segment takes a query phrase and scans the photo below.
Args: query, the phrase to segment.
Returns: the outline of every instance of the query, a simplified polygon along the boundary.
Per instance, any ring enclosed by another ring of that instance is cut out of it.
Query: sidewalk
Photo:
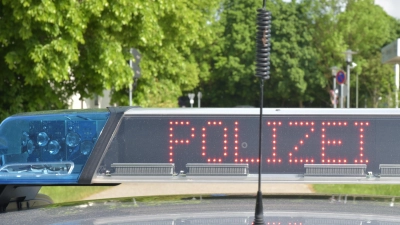
[[[190,194],[249,194],[257,192],[257,183],[124,183],[99,193],[94,194],[85,199],[86,200],[111,198],[115,198],[139,196],[165,195]],[[292,194],[313,193],[311,185],[303,184],[275,184],[265,183],[261,185],[263,194],[273,193],[282,194]]]

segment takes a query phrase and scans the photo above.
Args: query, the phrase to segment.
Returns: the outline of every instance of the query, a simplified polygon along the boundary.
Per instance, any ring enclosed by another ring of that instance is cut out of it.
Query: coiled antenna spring
[[[271,13],[265,10],[266,0],[263,0],[263,8],[257,10],[257,29],[256,52],[256,76],[260,78],[260,108],[259,131],[259,154],[258,158],[260,159],[258,163],[258,188],[256,200],[255,214],[253,224],[256,225],[263,225],[265,224],[264,220],[263,209],[261,185],[261,176],[262,166],[261,162],[262,156],[262,133],[263,115],[263,111],[264,81],[270,78],[270,48],[271,26]]]
[[[270,50],[271,43],[270,45],[271,29],[271,12],[267,11],[264,7],[257,10],[257,29],[256,52],[256,76],[265,79],[270,79]]]

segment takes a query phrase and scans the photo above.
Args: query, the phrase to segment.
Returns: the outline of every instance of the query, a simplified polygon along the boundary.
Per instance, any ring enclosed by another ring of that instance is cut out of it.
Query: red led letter
[[[282,122],[278,121],[267,121],[267,126],[270,127],[271,127],[272,139],[272,154],[271,156],[267,158],[267,163],[281,163],[283,159],[279,158],[278,159],[277,148],[277,127],[282,125]]]
[[[300,139],[296,139],[297,143],[290,149],[288,154],[289,158],[289,163],[293,163],[308,164],[314,163],[314,158],[312,157],[299,157],[297,156],[299,152],[304,146],[307,142],[310,142],[308,140],[315,130],[314,125],[316,124],[312,121],[289,121],[288,123],[289,127],[298,128],[306,128],[304,133],[302,133]]]
[[[190,128],[188,127],[191,123],[188,121],[170,121],[169,124],[169,162],[173,162],[174,153],[174,149],[175,149],[177,145],[181,145],[183,144],[188,145],[190,142],[190,138],[194,138],[195,136],[195,129],[194,127]],[[190,129],[190,137],[186,137],[184,138],[180,137],[182,133],[183,134],[187,135],[188,134],[187,130],[189,128]],[[175,132],[177,128],[182,128],[180,127],[184,127],[187,128],[183,130],[179,132]],[[179,133],[180,135],[177,134]]]
[[[354,122],[354,124],[359,132],[359,151],[358,158],[356,158],[353,163],[366,164],[370,161],[367,159],[366,158],[364,153],[365,151],[364,147],[365,141],[365,128],[369,126],[369,122]]]
[[[222,158],[214,158],[216,157],[210,158],[207,154],[207,129],[206,127],[202,127],[202,135],[201,133],[202,139],[202,154],[200,154],[204,157],[208,157],[206,162],[218,163],[216,162],[220,163],[223,162]],[[223,139],[222,143],[223,143],[222,148],[223,152],[223,156],[226,157],[228,156],[228,128],[224,126],[223,131]],[[207,121],[207,126],[209,127],[222,126],[222,121]],[[213,152],[217,152],[218,150],[219,149],[212,151]],[[235,141],[237,142],[237,137],[235,137]],[[235,153],[237,150],[236,148]]]
[[[332,149],[332,147],[338,147],[343,148],[343,140],[338,138],[334,139],[327,137],[327,133],[326,132],[328,128],[339,127],[347,127],[348,123],[347,122],[337,121],[331,122],[333,121],[325,122],[325,121],[320,124],[322,124],[321,129],[321,163],[324,164],[340,164],[344,163],[344,164],[348,163],[348,161],[346,157],[329,157],[327,154],[327,148]]]

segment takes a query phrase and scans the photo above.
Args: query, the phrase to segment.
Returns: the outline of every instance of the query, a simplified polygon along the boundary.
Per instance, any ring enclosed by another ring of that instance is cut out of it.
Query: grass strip
[[[55,203],[59,203],[75,201],[80,201],[96,193],[98,193],[108,189],[112,187],[108,186],[45,186],[43,187],[42,187],[39,193],[44,194],[50,197],[54,202]]]
[[[367,184],[313,184],[313,188],[316,193],[327,194],[352,194],[359,195],[380,196],[400,196],[400,185],[395,185]]]

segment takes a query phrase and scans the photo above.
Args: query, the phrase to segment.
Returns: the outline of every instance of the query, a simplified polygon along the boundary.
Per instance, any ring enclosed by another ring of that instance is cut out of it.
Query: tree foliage
[[[46,0],[1,0],[0,7],[0,78],[5,81],[0,84],[1,103],[0,118],[16,112],[60,108],[66,107],[67,99],[73,94],[78,93],[83,98],[91,97],[95,94],[101,94],[104,89],[113,89],[115,93],[113,100],[120,104],[127,103],[127,95],[122,96],[120,91],[127,88],[132,82],[133,72],[126,63],[131,57],[127,49],[134,47],[142,53],[143,58],[141,65],[143,74],[138,86],[138,95],[135,95],[135,102],[143,106],[175,106],[177,98],[183,90],[193,89],[198,83],[199,69],[194,60],[189,57],[194,46],[204,46],[211,35],[207,23],[212,17],[218,1],[214,0],[205,2],[198,0],[194,1],[184,0],[141,1],[121,0],[117,1],[105,0],[60,0],[56,1]]]
[[[333,89],[332,76],[330,68],[336,65],[345,69],[344,53],[348,48],[359,52],[353,58],[358,65],[351,73],[351,107],[355,106],[356,75],[360,80],[360,99],[363,100],[369,96],[369,106],[377,106],[375,99],[381,96],[390,95],[393,87],[392,71],[389,66],[380,64],[380,48],[399,37],[399,22],[386,14],[380,6],[375,5],[373,0],[327,0],[317,1],[309,0],[293,1],[288,3],[281,0],[273,0],[268,3],[266,8],[272,12],[272,30],[271,79],[266,82],[265,99],[264,105],[278,107],[331,107],[329,91]],[[203,91],[205,96],[203,105],[214,106],[257,105],[258,99],[258,82],[254,75],[255,48],[254,44],[255,32],[255,10],[261,6],[259,1],[225,0],[220,8],[219,21],[214,25],[215,39],[212,45],[201,52],[201,60],[206,60],[210,66],[208,72],[209,76],[202,80],[199,89]]]
[[[82,98],[90,98],[106,89],[113,89],[112,101],[120,105],[128,104],[128,88],[132,83],[133,72],[126,61],[133,58],[128,51],[132,47],[138,49],[142,56],[141,64],[142,76],[138,81],[134,96],[134,103],[146,107],[176,107],[178,96],[198,90],[203,92],[202,106],[214,106],[259,105],[259,81],[254,77],[255,63],[256,10],[262,6],[260,0],[212,0],[208,1],[192,0],[154,0],[150,1],[134,0],[57,0],[0,0],[0,77],[3,81],[0,85],[0,119],[16,112],[64,108],[71,94],[80,94]],[[380,49],[400,36],[400,22],[389,16],[371,0],[304,0],[288,2],[281,0],[270,0],[266,8],[272,12],[272,34],[271,79],[266,82],[264,105],[268,107],[331,107],[329,92],[333,87],[330,67],[335,65],[345,68],[344,51],[349,48],[358,52],[353,59],[359,65],[352,70],[351,89],[351,104],[355,107],[355,76],[359,77],[360,102],[376,107],[382,97],[392,105],[391,94],[394,90],[392,66],[380,64]]]
[[[390,100],[390,96],[394,89],[394,72],[392,66],[381,64],[381,54],[380,52],[382,47],[400,37],[395,27],[399,27],[400,23],[393,18],[386,14],[382,8],[374,4],[374,0],[367,0],[359,1],[349,0],[346,6],[346,11],[341,14],[338,23],[340,25],[343,38],[348,48],[356,50],[358,54],[354,55],[354,60],[358,65],[353,71],[351,86],[352,90],[356,90],[356,80],[354,75],[358,75],[360,83],[360,92],[362,99],[363,107],[366,101],[369,107],[377,107],[379,99],[383,98],[390,101],[386,106],[394,106]],[[355,91],[350,94],[352,98],[351,102],[355,102]]]
[[[226,0],[221,7],[218,24],[215,25],[216,39],[209,52],[210,76],[202,81],[200,88],[204,93],[204,105],[213,106],[258,105],[259,82],[254,76],[256,15],[255,13],[261,2],[255,0],[249,1],[238,1]],[[279,0],[274,0],[267,3],[267,9],[272,12],[272,28],[271,79],[266,82],[265,106],[294,106],[303,105],[304,101],[313,102],[316,97],[312,93],[319,92],[324,81],[315,76],[316,71],[315,64],[317,53],[311,44],[314,27],[310,26],[312,19],[308,14],[311,4],[294,2],[288,3]]]

